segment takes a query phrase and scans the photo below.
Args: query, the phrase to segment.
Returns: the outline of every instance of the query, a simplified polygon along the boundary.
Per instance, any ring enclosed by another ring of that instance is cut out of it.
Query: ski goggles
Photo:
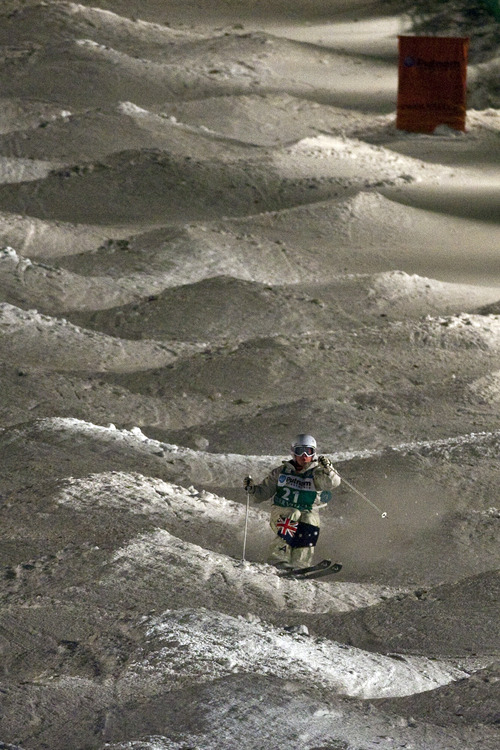
[[[315,455],[316,449],[311,446],[303,446],[297,445],[299,446],[293,446],[292,450],[294,455],[299,456],[303,456],[303,455],[311,457]]]

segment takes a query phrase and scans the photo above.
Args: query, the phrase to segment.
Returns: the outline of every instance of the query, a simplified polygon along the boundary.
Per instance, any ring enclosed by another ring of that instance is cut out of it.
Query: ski
[[[333,563],[331,560],[325,559],[316,564],[305,568],[299,568],[283,571],[279,577],[299,579],[306,579],[315,578],[339,572],[342,568],[342,564],[338,563]]]
[[[322,568],[311,572],[307,574],[301,574],[300,571],[293,576],[295,580],[307,580],[320,578],[324,576],[331,575],[339,572],[342,568],[342,563],[333,563],[328,567]]]

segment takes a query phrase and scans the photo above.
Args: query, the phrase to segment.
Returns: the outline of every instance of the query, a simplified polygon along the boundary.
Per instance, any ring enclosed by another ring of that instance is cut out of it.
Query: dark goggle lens
[[[305,455],[308,456],[312,456],[316,453],[314,447],[308,446],[295,446],[294,445],[293,450],[294,455],[299,456]]]

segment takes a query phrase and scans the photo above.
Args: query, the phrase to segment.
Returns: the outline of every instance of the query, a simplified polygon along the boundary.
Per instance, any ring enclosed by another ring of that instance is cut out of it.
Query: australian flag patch
[[[316,546],[318,540],[320,528],[316,526],[302,522],[293,521],[289,518],[281,516],[276,523],[278,536],[284,539],[289,546],[293,548],[310,547]]]
[[[296,534],[300,522],[293,521],[289,518],[281,515],[276,524],[278,531],[278,536],[282,537],[290,545]]]

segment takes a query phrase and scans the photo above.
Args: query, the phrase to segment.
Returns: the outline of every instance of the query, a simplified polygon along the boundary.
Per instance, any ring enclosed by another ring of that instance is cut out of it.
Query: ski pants
[[[290,564],[293,567],[306,567],[312,564],[312,560],[314,555],[314,547],[290,547],[282,537],[278,536],[278,529],[276,525],[280,518],[289,518],[293,521],[299,521],[319,527],[320,523],[319,512],[315,509],[303,511],[290,507],[284,507],[273,505],[271,509],[270,526],[273,531],[276,535],[269,548],[268,555],[268,560],[269,564],[284,563]]]

